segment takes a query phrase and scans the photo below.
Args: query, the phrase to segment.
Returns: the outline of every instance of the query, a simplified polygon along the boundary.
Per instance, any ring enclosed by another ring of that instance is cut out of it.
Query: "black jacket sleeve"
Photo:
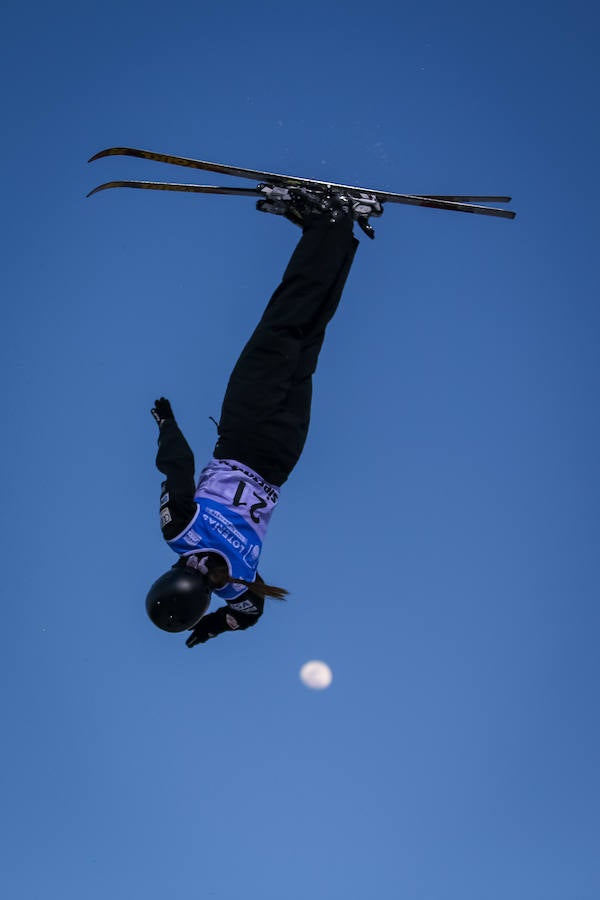
[[[204,616],[194,628],[190,637],[186,643],[192,647],[228,631],[244,630],[255,625],[264,612],[264,599],[247,590],[239,599],[250,598],[256,611],[252,613],[233,609],[228,606],[219,608],[215,611]]]
[[[161,487],[160,513],[162,534],[166,540],[170,540],[182,532],[196,513],[196,504],[194,500],[195,486],[194,470],[195,466],[193,453],[186,440],[174,419],[165,419],[160,427],[156,460],[157,469],[167,477]]]

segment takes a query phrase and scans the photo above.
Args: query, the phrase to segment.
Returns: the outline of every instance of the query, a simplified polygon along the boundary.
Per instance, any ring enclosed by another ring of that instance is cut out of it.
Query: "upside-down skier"
[[[368,217],[382,215],[382,205],[375,199],[357,199],[338,194],[321,194],[301,189],[265,188],[256,208],[284,216],[301,227],[303,233],[280,283],[232,371],[224,398],[213,456],[195,481],[193,453],[179,428],[168,400],[160,397],[151,411],[159,426],[157,467],[164,476],[159,509],[163,537],[180,558],[175,565],[152,585],[145,602],[151,622],[167,632],[192,631],[186,642],[190,648],[224,632],[247,629],[262,616],[266,596],[283,599],[287,590],[266,584],[257,570],[264,537],[283,486],[300,457],[308,433],[312,392],[312,382],[327,325],[336,311],[359,241],[353,236],[354,219],[372,237]],[[227,604],[206,615],[212,592]]]

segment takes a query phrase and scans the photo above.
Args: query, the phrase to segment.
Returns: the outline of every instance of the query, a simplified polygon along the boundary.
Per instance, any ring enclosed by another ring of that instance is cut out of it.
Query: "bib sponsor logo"
[[[247,564],[249,568],[254,568],[257,562],[260,555],[260,547],[254,544],[249,546],[249,548],[244,556],[243,561]]]
[[[171,522],[172,518],[168,507],[161,510],[160,515],[161,526],[163,527]]]
[[[206,511],[205,518],[207,514],[216,519],[225,527],[230,531],[241,541],[246,542],[246,539],[243,534],[236,529],[231,522],[216,509],[208,507]]]
[[[237,621],[231,614],[227,613],[225,618],[229,628],[235,630],[239,628],[239,625]]]
[[[247,545],[247,539],[224,518],[217,510],[212,509],[208,509],[203,515],[204,521],[212,531],[216,532],[238,552],[245,552]]]
[[[202,542],[201,536],[196,533],[193,529],[190,529],[184,537],[185,543],[191,546],[196,546]]]

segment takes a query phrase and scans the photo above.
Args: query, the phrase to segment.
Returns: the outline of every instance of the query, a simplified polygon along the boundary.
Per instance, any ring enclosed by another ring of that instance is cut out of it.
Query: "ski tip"
[[[109,150],[103,150],[95,154],[88,159],[88,163],[90,163],[96,160],[104,157],[108,155],[109,155]]]
[[[89,192],[85,197],[88,198],[95,194],[99,192],[113,187],[120,186],[119,182],[114,182],[110,182],[104,183],[96,187]]]
[[[135,155],[135,151],[131,150],[131,148],[117,147],[111,147],[98,152],[88,159],[88,163],[103,158],[116,155]]]

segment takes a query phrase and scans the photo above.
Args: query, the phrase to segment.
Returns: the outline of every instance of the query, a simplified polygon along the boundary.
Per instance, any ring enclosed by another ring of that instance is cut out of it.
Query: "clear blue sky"
[[[106,3],[5,4],[0,26],[3,108],[2,370],[3,584],[0,893],[11,900],[308,900],[596,900],[600,895],[598,663],[599,523],[598,12],[592,3],[344,2]],[[271,603],[258,627],[193,649],[150,626],[142,606],[147,587],[173,560],[159,533],[153,399],[168,396],[201,465],[209,458],[228,372],[278,280],[299,233],[286,220],[255,213],[252,200],[116,191],[85,200],[86,191],[108,178],[186,179],[187,172],[123,158],[86,165],[91,154],[110,145],[126,145],[404,192],[513,194],[515,222],[403,207],[387,207],[373,243],[364,237],[340,309],[329,331],[317,377],[312,431],[302,460],[286,487],[264,548],[264,577],[291,590],[288,604]],[[316,656],[334,671],[333,686],[319,694],[302,686],[297,670]]]

